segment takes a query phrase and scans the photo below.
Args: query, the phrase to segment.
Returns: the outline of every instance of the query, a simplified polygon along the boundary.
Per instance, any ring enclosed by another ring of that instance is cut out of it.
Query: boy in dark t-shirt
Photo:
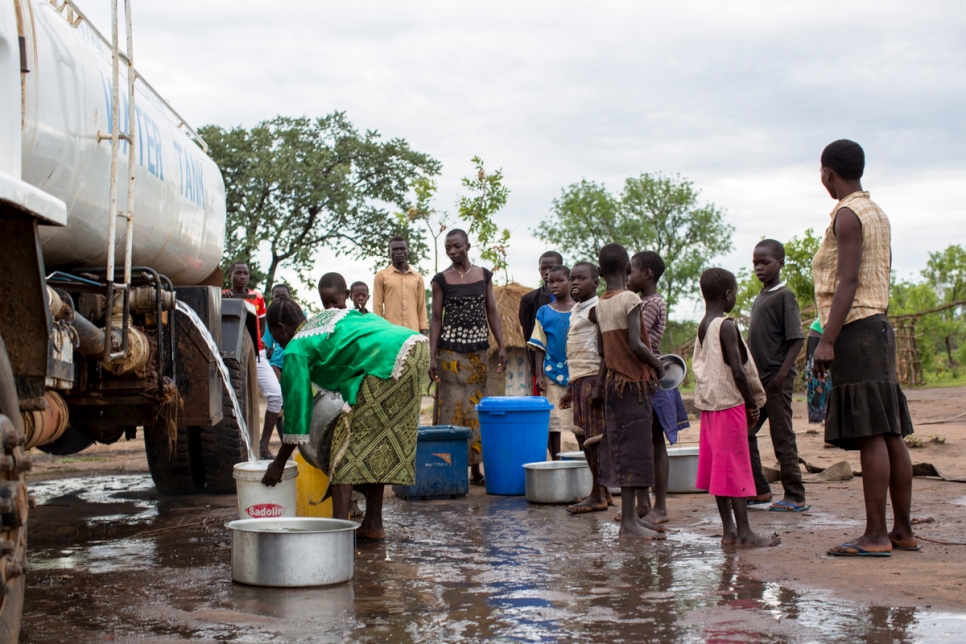
[[[756,246],[753,256],[754,271],[764,286],[752,305],[748,344],[767,394],[767,401],[754,428],[749,433],[749,448],[757,495],[749,503],[768,503],[773,495],[762,471],[756,436],[767,418],[774,449],[780,465],[784,498],[770,506],[770,511],[795,512],[807,510],[792,419],[792,395],[796,372],[794,364],[804,342],[798,304],[793,294],[779,279],[780,271],[784,264],[785,254],[783,244],[774,240],[763,240]]]

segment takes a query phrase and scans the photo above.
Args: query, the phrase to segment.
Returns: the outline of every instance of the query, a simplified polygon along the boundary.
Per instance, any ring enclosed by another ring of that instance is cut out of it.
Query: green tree
[[[434,275],[439,272],[439,239],[448,226],[448,217],[445,212],[435,209],[431,203],[437,191],[437,183],[428,177],[419,177],[414,181],[412,186],[415,197],[413,202],[404,216],[412,223],[419,222],[423,224],[432,240],[432,246],[434,265]]]
[[[483,159],[475,156],[472,160],[476,171],[474,176],[462,178],[461,184],[469,191],[468,195],[461,197],[458,202],[459,219],[470,222],[467,232],[475,240],[474,244],[480,254],[481,259],[491,263],[493,272],[507,271],[507,250],[510,234],[509,229],[501,228],[493,221],[493,216],[505,206],[510,191],[503,185],[503,176],[501,168],[489,174],[485,171]]]
[[[812,260],[821,245],[821,238],[814,236],[814,229],[810,228],[805,231],[803,238],[794,237],[784,244],[786,256],[785,265],[782,271],[782,278],[788,287],[795,295],[802,311],[815,309],[814,283],[812,265]]]
[[[655,250],[665,261],[667,269],[661,281],[661,290],[671,310],[681,299],[697,293],[700,274],[714,258],[733,249],[731,238],[734,228],[725,222],[723,211],[712,204],[698,204],[699,192],[691,181],[679,177],[645,174],[628,178],[619,197],[609,194],[603,185],[585,180],[565,188],[559,198],[554,200],[550,218],[542,223],[534,233],[537,237],[560,248],[569,259],[595,259],[603,243],[615,242],[624,245],[631,254],[644,250]]]
[[[742,326],[747,333],[751,309],[753,302],[761,290],[762,284],[754,273],[746,267],[740,267],[736,276],[738,283],[738,288],[735,306],[731,315],[739,318],[742,322]]]
[[[926,310],[934,309],[940,305],[940,300],[935,290],[927,283],[916,283],[906,280],[892,282],[890,292],[889,315],[898,316],[917,313]],[[916,326],[917,344],[919,352],[919,357],[925,371],[935,372],[937,349],[942,345],[942,331],[936,326],[942,320],[934,315],[927,315],[918,319]]]
[[[966,300],[966,250],[960,245],[951,245],[943,251],[931,253],[926,268],[921,272],[927,283],[939,297],[939,305],[947,305]],[[956,348],[966,334],[966,322],[964,322],[964,307],[959,305],[926,317],[934,316],[939,319],[936,325],[936,331],[945,349],[950,366],[958,364],[955,356]]]
[[[390,237],[410,232],[408,219],[391,215],[386,205],[405,208],[413,180],[439,174],[440,163],[428,155],[411,149],[404,139],[383,140],[377,131],[358,132],[341,111],[317,119],[279,117],[258,124],[250,130],[240,127],[227,130],[213,124],[199,130],[209,144],[209,153],[222,170],[226,186],[227,215],[225,261],[244,260],[268,292],[282,263],[296,271],[308,283],[315,253],[322,247],[359,259],[384,257]],[[416,259],[425,255],[428,249],[421,236],[411,235],[410,253]],[[271,256],[268,267],[261,267],[255,259],[266,246]]]
[[[563,189],[560,196],[553,200],[551,211],[553,215],[549,221],[543,221],[535,232],[537,237],[560,248],[563,255],[572,261],[596,261],[600,248],[604,245],[622,237],[621,224],[620,202],[601,184],[584,179]]]

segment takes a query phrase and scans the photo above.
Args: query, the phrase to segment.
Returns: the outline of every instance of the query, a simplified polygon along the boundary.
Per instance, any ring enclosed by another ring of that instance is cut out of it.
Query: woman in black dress
[[[483,484],[481,469],[482,457],[478,416],[474,406],[487,394],[487,354],[491,331],[498,347],[498,372],[503,372],[507,362],[500,319],[497,310],[492,287],[492,272],[471,264],[467,254],[470,247],[465,230],[453,229],[445,237],[445,250],[453,264],[432,278],[432,315],[430,327],[430,378],[437,384],[433,424],[450,424],[469,428],[473,433],[469,454],[472,483]]]

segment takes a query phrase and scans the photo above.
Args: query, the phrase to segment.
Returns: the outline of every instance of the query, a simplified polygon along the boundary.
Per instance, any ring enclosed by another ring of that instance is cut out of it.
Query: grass
[[[92,455],[93,456],[73,457],[70,456],[66,457],[59,457],[54,460],[60,464],[87,463],[107,461],[105,457]]]
[[[941,378],[934,374],[926,373],[925,376],[925,384],[922,388],[949,388],[966,386],[966,374],[959,377],[951,377]]]

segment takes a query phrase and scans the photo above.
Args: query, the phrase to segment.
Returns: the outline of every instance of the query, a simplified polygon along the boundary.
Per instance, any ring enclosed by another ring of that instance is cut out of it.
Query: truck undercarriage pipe
[[[147,336],[138,328],[130,327],[129,332],[129,348],[127,356],[110,362],[102,362],[103,367],[115,375],[124,375],[129,373],[141,371],[150,359],[152,348]],[[72,324],[78,335],[79,340],[78,351],[85,355],[96,358],[103,357],[105,332],[75,311]],[[111,351],[120,349],[122,340],[121,329],[113,326],[111,331],[112,343]]]
[[[24,434],[26,441],[23,449],[29,449],[41,445],[49,444],[62,436],[68,427],[69,413],[67,405],[63,398],[54,391],[48,390],[45,394],[45,399],[47,403],[47,409],[43,411],[21,412],[21,417]]]
[[[103,355],[104,349],[104,340],[105,336],[104,331],[79,314],[75,312],[72,322],[72,325],[77,332],[79,340],[78,351],[86,356],[97,357]],[[114,329],[112,334],[116,345],[120,347],[120,330]]]

